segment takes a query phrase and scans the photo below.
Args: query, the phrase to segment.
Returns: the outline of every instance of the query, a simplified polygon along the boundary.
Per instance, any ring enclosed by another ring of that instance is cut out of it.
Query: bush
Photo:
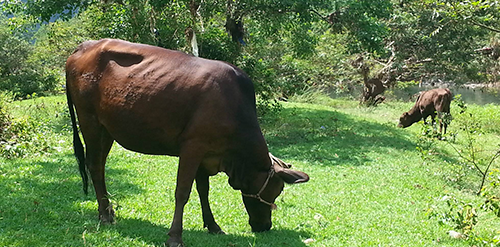
[[[40,95],[49,95],[55,92],[59,84],[60,79],[57,72],[50,70],[44,71],[40,68],[36,68],[39,66],[31,66],[31,68],[23,68],[19,70],[16,74],[7,76],[1,79],[0,80],[0,91],[7,91],[12,93],[18,98],[24,99],[31,95],[35,94]]]
[[[200,52],[200,57],[224,61],[235,64],[240,52],[239,45],[231,40],[227,33],[223,30],[219,28],[212,27],[208,27],[206,31],[200,34],[197,34],[197,41],[199,46]]]
[[[10,116],[8,112],[8,105],[10,102],[12,98],[12,96],[3,92],[0,92],[0,145],[2,145],[1,143],[5,141],[5,132],[6,128],[10,125],[11,121]]]
[[[57,147],[62,140],[61,135],[70,130],[66,123],[68,122],[66,111],[66,105],[63,103],[38,103],[35,98],[30,100],[28,105],[23,102],[14,103],[16,104],[23,103],[23,111],[21,116],[15,117],[11,113],[12,107],[8,107],[13,104],[8,101],[8,95],[3,94],[4,101],[0,96],[0,106],[5,105],[1,108],[0,115],[0,125],[2,126],[0,134],[0,156],[11,158],[25,157],[29,155],[49,155],[58,149]],[[56,138],[46,138],[52,136]]]

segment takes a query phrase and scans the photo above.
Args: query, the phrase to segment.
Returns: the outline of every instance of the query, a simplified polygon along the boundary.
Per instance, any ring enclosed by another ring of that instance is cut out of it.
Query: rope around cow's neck
[[[277,208],[276,204],[269,202],[263,199],[260,195],[266,187],[270,179],[274,174],[275,172],[273,167],[271,165],[267,178],[258,193],[254,195],[250,194],[246,194],[242,192],[241,191],[242,196],[258,199],[261,202],[270,206],[271,208],[271,210],[273,210]]]

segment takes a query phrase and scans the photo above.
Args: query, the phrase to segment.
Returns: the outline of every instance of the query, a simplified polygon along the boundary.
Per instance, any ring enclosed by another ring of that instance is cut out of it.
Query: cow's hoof
[[[222,235],[226,235],[226,234],[223,230],[219,229],[217,230],[209,230],[209,233],[212,234]]]
[[[112,210],[108,212],[107,212],[104,214],[100,214],[99,217],[101,224],[114,224],[115,222],[114,215],[115,217],[114,211]]]
[[[167,246],[170,247],[184,247],[184,245],[182,241],[178,241],[170,239],[167,242]]]
[[[111,216],[110,218],[109,216],[107,217],[101,215],[100,218],[101,224],[107,225],[108,224],[114,224],[116,223],[114,219],[115,218]]]
[[[211,234],[216,234],[223,235],[227,234],[223,231],[221,229],[217,224],[214,224],[209,226],[204,226],[207,227],[208,231]]]

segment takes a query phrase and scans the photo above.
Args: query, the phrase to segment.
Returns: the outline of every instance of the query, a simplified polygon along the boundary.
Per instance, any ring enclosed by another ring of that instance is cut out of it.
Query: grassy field
[[[447,232],[453,228],[429,216],[431,212],[446,210],[445,195],[451,195],[475,204],[481,199],[474,194],[477,184],[474,177],[457,183],[453,178],[453,165],[459,162],[450,145],[443,141],[436,141],[432,158],[423,158],[416,147],[422,124],[416,124],[406,129],[395,128],[401,112],[408,111],[413,103],[387,102],[375,108],[359,108],[356,101],[325,99],[314,100],[322,104],[302,103],[284,103],[280,114],[261,119],[261,125],[271,152],[312,177],[308,183],[288,186],[277,200],[278,209],[273,212],[273,229],[264,233],[252,233],[239,192],[231,189],[224,173],[211,178],[210,201],[217,221],[227,235],[210,235],[202,228],[201,209],[195,189],[184,211],[184,241],[187,246],[454,246],[469,246],[470,242],[449,237]],[[117,222],[113,225],[100,225],[97,216],[97,204],[93,193],[83,194],[76,161],[73,157],[64,97],[58,96],[18,102],[11,109],[14,117],[37,119],[39,126],[35,126],[40,133],[36,143],[43,141],[49,147],[34,153],[28,153],[19,158],[0,158],[0,246],[163,246],[173,216],[175,179],[178,158],[161,156],[151,156],[130,152],[115,144],[109,156],[106,171],[108,186],[117,214]],[[468,108],[483,118],[487,131],[479,137],[484,146],[493,149],[500,143],[497,132],[499,107],[493,105],[481,107],[472,105]],[[478,212],[480,221],[475,227],[479,235],[490,236],[500,235],[500,220],[487,212]],[[455,144],[460,145],[461,131],[452,123],[448,131],[458,133]]]

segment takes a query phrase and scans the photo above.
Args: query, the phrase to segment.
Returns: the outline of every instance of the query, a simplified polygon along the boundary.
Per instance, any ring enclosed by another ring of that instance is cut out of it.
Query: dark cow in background
[[[361,100],[359,104],[365,104],[368,106],[375,106],[384,101],[385,97],[381,95],[386,89],[386,88],[380,77],[382,76],[380,74],[376,77],[370,77],[370,66],[364,59],[363,55],[360,55],[357,59],[352,62],[353,66],[359,69],[359,73],[363,76],[363,80],[364,86]]]
[[[450,90],[446,88],[437,88],[431,90],[422,92],[418,97],[416,103],[410,111],[404,113],[400,118],[398,126],[405,128],[410,126],[414,123],[420,121],[422,118],[426,123],[426,118],[430,115],[432,119],[432,123],[434,124],[436,114],[437,114],[440,122],[440,127],[439,131],[441,134],[444,125],[444,132],[446,134],[447,124],[442,118],[442,113],[450,113],[450,105],[452,98],[452,94]]]
[[[72,122],[75,153],[86,193],[88,182],[87,172],[89,172],[96,192],[100,220],[105,223],[114,221],[114,212],[109,202],[104,175],[106,158],[115,140],[127,149],[146,154],[179,156],[179,162],[175,195],[175,210],[169,234],[168,246],[182,245],[182,220],[184,206],[188,200],[194,180],[200,197],[204,225],[210,233],[224,233],[214,219],[208,202],[209,177],[222,171],[228,175],[230,186],[241,191],[244,204],[249,216],[249,223],[253,231],[265,231],[271,229],[271,209],[275,207],[274,202],[283,189],[285,183],[308,182],[309,176],[303,172],[290,170],[288,165],[268,153],[268,149],[257,120],[254,89],[251,81],[245,73],[235,66],[222,62],[198,58],[176,51],[118,40],[105,39],[98,41],[83,42],[68,59],[66,64],[67,98]],[[77,114],[85,145],[85,153],[78,132],[74,107]]]
[[[381,80],[377,78],[371,78],[369,79],[365,78],[364,80],[364,84],[365,86],[363,92],[361,103],[368,103],[368,105],[372,105],[375,106],[380,103],[381,103],[385,100],[385,96],[379,95],[384,92],[386,88],[383,84]]]

